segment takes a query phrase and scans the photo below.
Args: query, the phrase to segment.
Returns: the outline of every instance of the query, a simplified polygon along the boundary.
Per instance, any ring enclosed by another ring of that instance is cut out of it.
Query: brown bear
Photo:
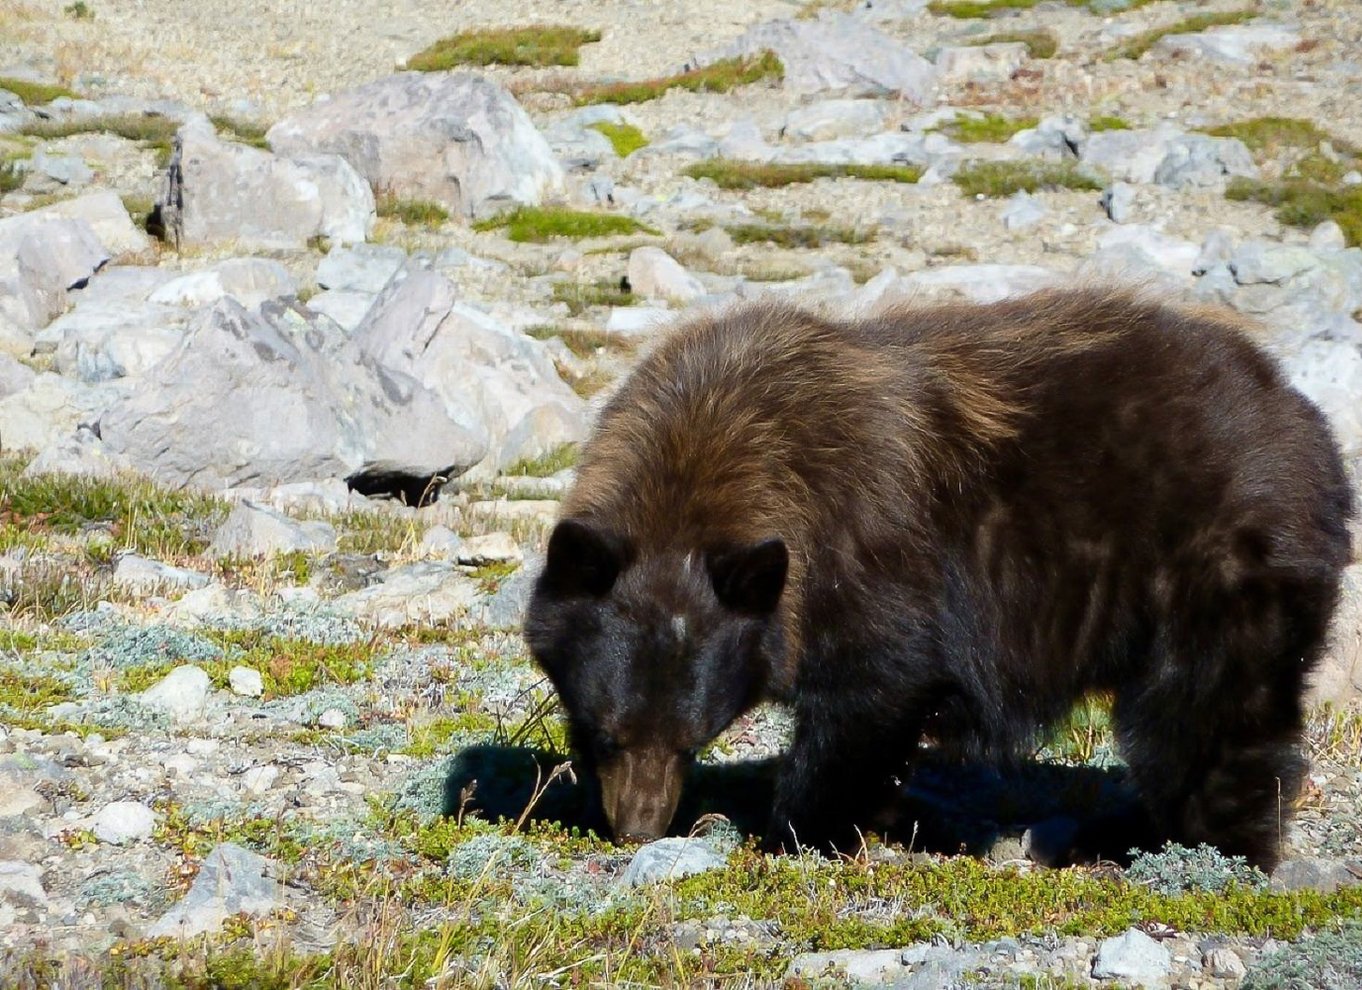
[[[578,760],[596,774],[607,819],[617,837],[655,837],[667,830],[692,756],[748,708],[771,699],[792,708],[797,726],[778,779],[766,845],[853,848],[910,765],[926,730],[945,752],[984,758],[1016,752],[1088,693],[1108,693],[1118,742],[1145,812],[1134,833],[1098,819],[1079,832],[1068,858],[1123,857],[1130,841],[1208,843],[1271,869],[1301,775],[1302,694],[1337,599],[1340,572],[1349,560],[1350,491],[1327,422],[1223,311],[1169,306],[1136,292],[1056,289],[993,304],[908,307],[857,320],[824,319],[785,305],[758,304],[698,317],[669,334],[620,385],[585,447],[527,612],[526,642],[559,693]]]

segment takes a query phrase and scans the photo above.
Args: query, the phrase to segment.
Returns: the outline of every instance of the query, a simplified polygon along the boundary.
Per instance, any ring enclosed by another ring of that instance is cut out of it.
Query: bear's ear
[[[773,538],[749,546],[736,549],[713,552],[708,556],[708,568],[716,594],[722,604],[736,611],[765,615],[774,611],[784,588],[788,571],[789,555],[785,544],[780,538]]]
[[[608,593],[628,561],[627,545],[623,537],[577,519],[565,519],[557,524],[549,541],[542,581],[546,587],[562,595],[583,594],[601,596]]]

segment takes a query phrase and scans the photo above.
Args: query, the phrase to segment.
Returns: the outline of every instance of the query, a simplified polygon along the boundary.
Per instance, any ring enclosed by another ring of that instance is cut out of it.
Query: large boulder
[[[376,217],[372,190],[351,166],[335,155],[302,153],[284,158],[253,147],[220,140],[209,124],[194,121],[179,131],[158,206],[168,237],[181,247],[228,241],[247,249],[299,249],[318,236],[345,243],[365,241]]]
[[[532,205],[563,187],[564,172],[541,134],[511,94],[493,81],[468,73],[439,74],[399,73],[341,93],[278,122],[266,134],[271,147],[283,154],[331,153],[344,157],[376,189],[399,196],[436,201],[455,213],[481,215],[519,204]]]
[[[37,331],[67,308],[67,290],[81,286],[110,259],[110,254],[86,221],[42,213],[31,213],[0,220],[0,328],[9,330],[0,336],[17,341],[19,334]]]
[[[79,425],[96,423],[104,411],[121,400],[128,390],[113,382],[90,385],[51,373],[37,374],[24,388],[0,399],[0,450],[28,449],[42,450],[73,434]]]
[[[920,106],[931,100],[938,72],[931,62],[859,18],[833,11],[812,19],[780,19],[752,26],[729,47],[706,58],[707,62],[738,55],[753,56],[770,49],[784,65],[784,86],[798,93],[837,91],[849,96],[898,96]]]
[[[410,268],[394,277],[378,298],[351,338],[367,360],[413,377],[441,397],[448,417],[471,430],[481,431],[489,443],[489,467],[501,467],[524,457],[540,456],[558,445],[583,439],[586,430],[585,403],[562,380],[542,343],[503,325],[484,312],[459,302],[453,284],[437,273]]]
[[[359,354],[334,326],[292,305],[269,303],[254,314],[229,297],[199,312],[175,351],[144,376],[136,392],[110,410],[101,421],[101,435],[112,452],[127,455],[138,468],[169,484],[215,487],[253,483],[275,483],[348,475],[380,463],[420,474],[454,476],[485,456],[485,442],[477,432],[452,420],[436,395],[399,369],[383,367]]]
[[[96,237],[106,250],[115,255],[138,254],[151,248],[151,238],[134,223],[120,196],[110,188],[84,195],[59,201],[34,212],[35,216],[60,219],[82,220],[89,224]]]

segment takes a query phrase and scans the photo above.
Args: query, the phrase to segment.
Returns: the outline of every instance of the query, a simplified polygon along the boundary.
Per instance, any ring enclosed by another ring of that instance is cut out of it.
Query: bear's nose
[[[598,767],[604,809],[613,834],[618,840],[647,841],[665,834],[679,802],[685,770],[683,755],[664,747],[651,746],[626,749]]]

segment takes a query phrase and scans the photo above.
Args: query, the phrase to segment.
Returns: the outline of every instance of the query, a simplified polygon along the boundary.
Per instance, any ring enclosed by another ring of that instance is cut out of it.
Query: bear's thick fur
[[[1301,777],[1302,688],[1321,647],[1349,552],[1350,492],[1327,424],[1223,310],[1172,308],[1138,294],[1085,289],[1045,292],[992,305],[907,308],[860,320],[830,321],[784,306],[756,305],[698,318],[671,333],[620,386],[587,444],[527,614],[527,643],[560,694],[579,759],[598,776],[606,815],[618,835],[652,836],[667,829],[690,756],[754,704],[772,698],[792,707],[797,725],[778,783],[767,844],[854,847],[927,733],[949,752],[986,757],[1016,752],[1088,692],[1110,693],[1118,741],[1148,815],[1138,841],[1208,842],[1270,869]],[[1094,823],[1075,840],[1072,859],[1124,855],[1132,834]]]

